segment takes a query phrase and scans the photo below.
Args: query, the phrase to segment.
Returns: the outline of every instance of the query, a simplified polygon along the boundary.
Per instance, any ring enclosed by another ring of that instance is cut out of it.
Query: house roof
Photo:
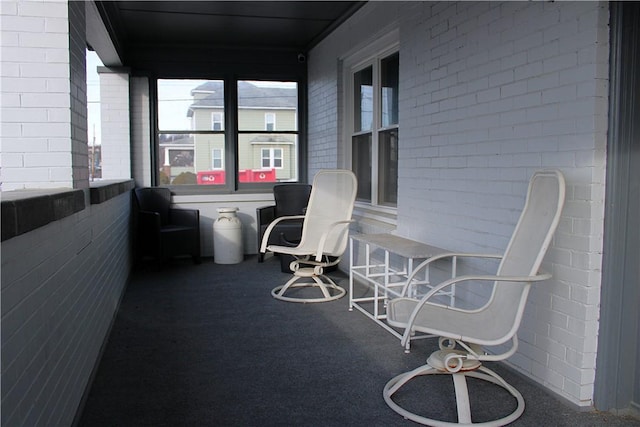
[[[297,88],[265,86],[259,86],[246,81],[239,81],[238,88],[239,108],[258,108],[281,109],[293,109],[297,108]],[[209,108],[217,107],[220,108],[224,105],[224,95],[223,82],[219,81],[209,81],[198,86],[191,91],[191,94],[194,98],[202,96],[190,105],[187,116],[191,117],[194,109]]]

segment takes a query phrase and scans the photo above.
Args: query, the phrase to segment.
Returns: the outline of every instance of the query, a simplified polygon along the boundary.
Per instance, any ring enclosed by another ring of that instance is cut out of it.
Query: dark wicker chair
[[[308,202],[311,191],[311,185],[307,184],[280,184],[274,186],[273,191],[275,203],[276,204],[257,208],[256,210],[258,239],[258,246],[260,246],[265,230],[272,221],[282,216],[303,215]],[[302,232],[302,227],[303,219],[288,221],[278,224],[270,236],[268,244],[282,244],[284,241],[297,243],[300,239]],[[264,258],[264,254],[258,253],[258,262],[263,262]]]
[[[190,255],[195,263],[201,263],[199,211],[192,209],[181,209],[171,208],[171,191],[167,188],[153,187],[151,188],[137,188],[134,192],[134,197],[136,204],[136,253],[139,260],[148,255],[153,258],[160,264],[169,258],[181,255]]]

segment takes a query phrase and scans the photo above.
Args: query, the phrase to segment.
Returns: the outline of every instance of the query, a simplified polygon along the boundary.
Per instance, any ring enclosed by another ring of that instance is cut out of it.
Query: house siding
[[[397,233],[455,251],[503,253],[523,206],[528,180],[536,169],[559,168],[567,179],[567,198],[562,219],[542,268],[554,274],[552,279],[533,288],[519,333],[520,349],[507,363],[577,406],[592,406],[598,326],[604,201],[605,153],[608,112],[608,4],[591,2],[552,3],[492,2],[371,2],[364,7],[309,53],[309,176],[321,168],[340,166],[345,142],[334,123],[342,124],[341,60],[394,28],[400,32],[399,192],[397,214]],[[365,220],[363,230],[372,228]]]

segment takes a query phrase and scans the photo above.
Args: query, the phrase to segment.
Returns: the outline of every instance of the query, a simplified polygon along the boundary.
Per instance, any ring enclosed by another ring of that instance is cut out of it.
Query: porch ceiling
[[[261,49],[296,50],[303,53],[319,41],[360,7],[365,2],[349,1],[97,1],[96,5],[119,54],[123,59],[142,48],[146,48],[154,51],[162,47],[195,46],[236,50]]]

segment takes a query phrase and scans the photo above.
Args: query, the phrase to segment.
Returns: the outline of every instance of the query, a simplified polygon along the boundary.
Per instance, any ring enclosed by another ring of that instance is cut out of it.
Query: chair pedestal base
[[[289,302],[306,303],[326,302],[336,300],[346,295],[346,290],[339,286],[330,278],[322,274],[317,274],[314,268],[301,268],[293,272],[293,277],[284,285],[274,288],[271,292],[272,296],[277,299]],[[292,288],[306,288],[317,287],[322,293],[322,297],[309,298],[290,296],[284,294]],[[297,282],[301,279],[312,279],[302,282]]]
[[[476,361],[475,366],[468,370],[463,367],[459,372],[449,372],[437,369],[427,364],[408,372],[399,375],[390,380],[385,386],[383,392],[384,400],[390,408],[407,419],[423,425],[438,426],[472,425],[477,426],[501,426],[511,423],[520,417],[524,411],[525,404],[522,395],[495,372],[481,365]],[[458,423],[432,419],[407,411],[392,400],[392,396],[402,387],[415,377],[432,374],[447,374],[452,375],[456,397]],[[507,390],[517,400],[517,407],[512,413],[502,418],[490,421],[478,423],[472,423],[466,377],[470,377],[490,382]],[[437,351],[432,356],[440,357],[436,356]]]

